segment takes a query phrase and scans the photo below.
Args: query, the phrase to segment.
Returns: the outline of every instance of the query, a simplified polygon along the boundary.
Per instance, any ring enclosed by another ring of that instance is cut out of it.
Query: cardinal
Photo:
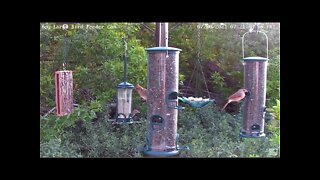
[[[138,93],[143,101],[147,101],[148,90],[144,88],[138,84],[135,86],[135,89]]]
[[[228,96],[228,100],[226,104],[225,104],[221,110],[222,112],[228,104],[232,102],[238,102],[242,100],[244,97],[245,99],[246,94],[245,93],[249,91],[245,89],[239,89],[238,91],[229,97]]]
[[[129,116],[130,117],[134,119],[132,120],[138,121],[140,117],[140,111],[136,109],[134,109]]]

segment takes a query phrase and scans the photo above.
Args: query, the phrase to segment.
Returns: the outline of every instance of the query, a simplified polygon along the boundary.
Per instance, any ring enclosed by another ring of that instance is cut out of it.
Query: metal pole
[[[155,33],[156,41],[156,46],[159,47],[168,47],[168,23],[156,23],[156,29]]]
[[[125,46],[125,52],[124,57],[125,55],[124,60],[124,82],[126,86],[127,78],[127,44],[126,40],[124,40]]]

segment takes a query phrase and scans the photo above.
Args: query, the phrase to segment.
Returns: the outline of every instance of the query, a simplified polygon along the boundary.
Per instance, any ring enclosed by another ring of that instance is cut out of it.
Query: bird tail
[[[230,100],[228,100],[228,101],[223,107],[221,110],[222,112],[224,110],[226,106],[230,103]]]

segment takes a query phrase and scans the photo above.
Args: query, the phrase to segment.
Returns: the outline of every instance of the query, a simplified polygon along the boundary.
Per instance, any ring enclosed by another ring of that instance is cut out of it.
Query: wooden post
[[[57,116],[65,116],[71,114],[73,111],[73,78],[72,71],[68,71],[66,70],[64,71],[56,71],[55,74],[55,80],[56,98],[55,96],[56,104],[56,108]]]

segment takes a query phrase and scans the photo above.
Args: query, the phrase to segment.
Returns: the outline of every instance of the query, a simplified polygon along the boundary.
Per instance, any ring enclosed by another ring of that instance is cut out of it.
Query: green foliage
[[[58,133],[54,127],[56,122],[55,121],[56,118],[53,116],[49,116],[44,118],[42,116],[40,119],[40,143],[46,142],[50,140],[51,139],[55,139],[59,138],[59,134]]]
[[[139,84],[145,87],[146,87],[147,79],[147,63],[146,52],[145,52],[143,47],[139,46],[138,41],[134,39],[133,39],[129,41],[128,45],[128,49],[129,53],[128,62],[127,81],[133,84]],[[116,82],[123,82],[124,78],[124,61],[125,60],[121,59],[120,60],[116,60],[107,62],[104,64],[106,70],[110,72],[115,78],[116,76]]]
[[[64,117],[58,117],[53,114],[40,119],[40,156],[45,157],[142,157],[134,148],[144,146],[146,129],[145,124],[116,127],[107,122],[105,108],[107,103],[116,102],[116,85],[123,81],[124,53],[125,55],[124,39],[126,39],[128,47],[128,82],[141,85],[147,88],[147,55],[144,48],[154,47],[154,34],[148,30],[140,23],[98,23],[104,28],[100,29],[49,29],[44,27],[56,25],[58,23],[41,23],[40,28],[40,106],[49,108],[54,107],[54,72],[62,69],[62,62],[66,60],[68,70],[74,70],[74,102],[80,105],[71,115]],[[200,109],[194,109],[188,108],[184,111],[179,111],[178,132],[180,136],[179,145],[190,145],[190,152],[181,152],[188,157],[272,157],[277,156],[273,150],[279,149],[280,137],[280,102],[276,104],[280,96],[280,80],[279,27],[269,28],[270,23],[266,23],[262,30],[269,36],[269,60],[267,83],[267,89],[268,107],[276,106],[273,112],[278,119],[267,123],[268,130],[272,132],[272,136],[260,139],[239,139],[239,134],[241,123],[241,114],[233,116],[219,112],[218,108],[210,106]],[[202,64],[206,61],[214,61],[232,79],[237,83],[233,86],[243,86],[243,74],[241,42],[241,35],[249,29],[252,23],[226,23],[226,29],[213,28],[221,23],[170,23],[170,27],[177,26],[169,32],[170,46],[182,49],[179,60],[180,71],[179,78],[180,85],[189,80],[193,69],[195,67],[198,53]],[[226,87],[227,79],[219,73],[205,72],[206,79],[211,81],[214,91],[218,91],[222,96],[229,95],[238,87]],[[254,37],[250,37],[254,41],[246,44],[245,48],[250,56],[265,56],[265,43],[263,38],[254,40]],[[147,108],[146,103],[142,103],[137,93],[133,93],[132,102],[132,107],[140,111],[143,118],[147,116]],[[200,29],[200,39],[199,50],[197,44],[197,33]],[[83,92],[90,92],[91,99],[86,99]],[[154,23],[143,23],[152,28],[156,27]],[[196,72],[194,77],[202,77],[201,72]],[[78,122],[83,122],[81,128]],[[200,81],[199,87],[204,83]]]
[[[277,104],[276,106],[272,106],[271,108],[267,108],[267,112],[271,113],[274,118],[274,120],[267,124],[268,131],[269,130],[272,134],[272,139],[273,143],[279,146],[280,146],[280,100],[276,100]]]
[[[89,70],[87,67],[82,66],[78,65],[80,66],[76,66],[74,72],[75,72],[73,76],[74,76],[75,82],[76,85],[74,86],[84,86],[87,84],[80,84],[83,83],[87,83],[87,81],[85,81],[85,79],[88,80]]]
[[[276,106],[272,106],[272,108],[268,110],[270,110],[270,112],[272,112],[276,120],[280,121],[280,100],[276,100],[277,104],[276,102]]]
[[[62,157],[77,158],[82,157],[82,155],[78,153],[74,150],[66,145],[62,144],[60,139],[53,139],[48,142],[40,144],[40,157],[43,158],[58,158]]]
[[[54,101],[55,89],[53,76],[51,75],[42,75],[44,76],[40,76],[40,105],[42,105],[50,107],[54,106],[55,102]]]
[[[46,117],[41,117],[40,120],[40,142],[46,142],[50,140],[51,139],[55,139],[60,138],[64,131],[68,128],[74,127],[75,126],[75,122],[79,120],[87,121],[91,121],[92,119],[97,118],[97,113],[101,112],[102,110],[102,105],[97,101],[91,101],[89,105],[81,107],[75,108],[73,113],[70,114],[70,115],[59,117],[54,114],[50,115]]]
[[[215,87],[213,87],[215,91],[220,93],[224,95],[225,96],[229,94],[230,93],[230,89],[226,87],[224,78],[221,76],[219,72],[216,72],[212,73],[211,77],[211,81],[214,86]]]
[[[268,103],[271,106],[276,104],[276,100],[280,98],[280,56],[278,51],[280,51],[277,49],[275,49],[269,53],[271,57],[268,63],[267,86],[267,98],[269,99]]]
[[[254,154],[250,154],[249,157],[251,158],[255,158],[260,156]]]
[[[216,87],[221,88],[225,86],[224,79],[220,74],[221,73],[215,72],[211,75],[212,84],[213,83]]]
[[[64,136],[65,141],[73,145],[73,147],[77,152],[82,154],[85,157],[99,157],[105,158],[109,157],[113,158],[122,157],[141,157],[141,154],[138,153],[138,149],[144,146],[145,142],[145,136],[146,128],[145,124],[136,124],[119,126],[113,125],[109,122],[104,120],[102,121],[97,121],[96,123],[86,122],[82,125],[81,130],[77,132],[69,132]]]
[[[183,85],[185,80],[186,80],[185,75],[181,73],[179,73],[179,84],[182,85]]]
[[[188,109],[179,113],[178,128],[178,132],[180,136],[178,144],[182,147],[186,145],[190,147],[190,151],[181,151],[181,157],[278,157],[278,145],[274,144],[272,139],[268,137],[258,139],[244,138],[239,138],[242,116],[239,114],[233,116],[229,114],[220,112],[218,108],[210,106],[199,109]],[[146,123],[120,126],[113,125],[104,117],[99,117],[94,123],[90,121],[79,121],[82,123],[76,123],[61,134],[53,138],[62,138],[62,146],[66,146],[83,157],[143,157],[137,150],[145,145]],[[69,157],[68,154],[62,157]],[[143,117],[141,121],[146,121]]]
[[[101,102],[112,102],[116,97],[116,89],[114,88],[115,89],[111,89],[107,91],[102,92],[98,95],[97,96],[97,100]]]
[[[246,139],[240,138],[239,134],[241,126],[242,117],[241,114],[233,116],[232,115],[220,112],[217,107],[206,107],[201,109],[184,111],[179,114],[178,128],[178,132],[180,135],[180,145],[188,145],[191,151],[181,152],[188,157],[250,157],[253,155],[261,157],[275,157],[275,155],[268,153],[270,149],[278,148],[272,142],[269,137],[258,139]]]

